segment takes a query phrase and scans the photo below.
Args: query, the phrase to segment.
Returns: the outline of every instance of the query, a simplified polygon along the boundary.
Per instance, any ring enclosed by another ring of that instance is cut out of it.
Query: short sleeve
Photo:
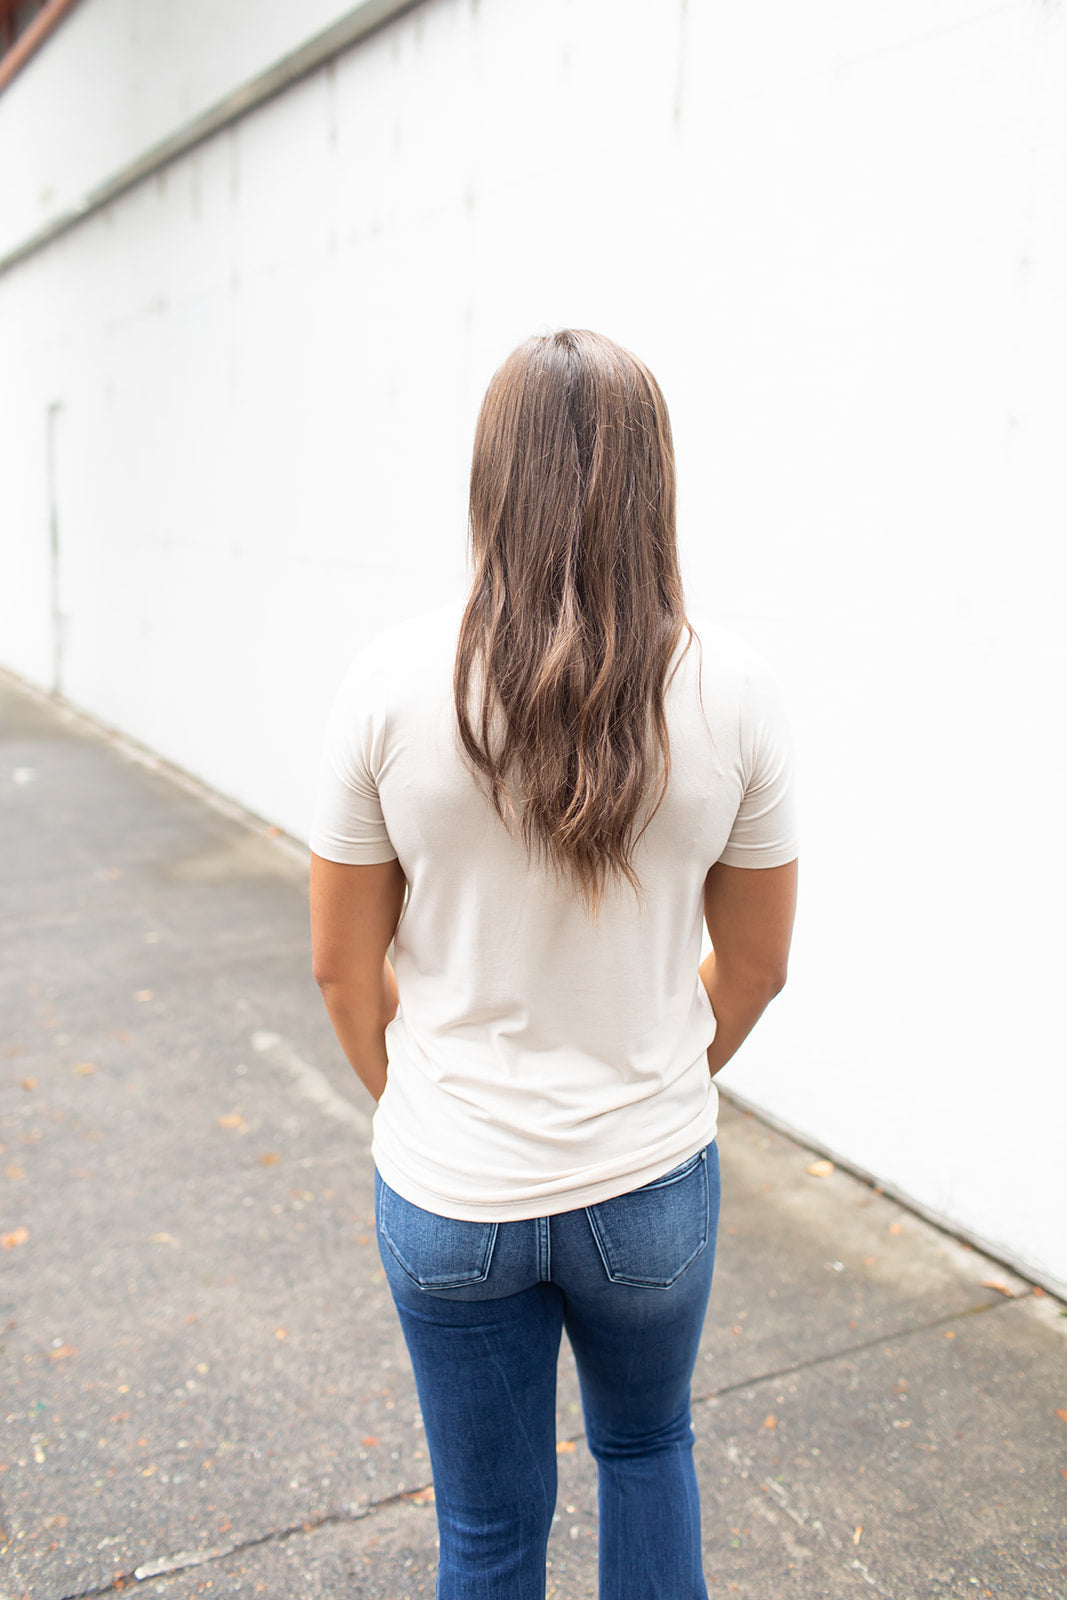
[[[336,696],[326,728],[310,847],[315,854],[336,863],[362,865],[381,863],[395,858],[397,853],[388,834],[377,783],[382,768],[386,727],[383,679],[375,664],[372,646],[353,661]]]
[[[745,868],[768,868],[785,865],[798,855],[798,829],[793,744],[780,693],[770,671],[761,663],[751,666],[745,677],[740,706],[739,743],[744,787],[741,803],[726,845],[719,859],[727,865]]]

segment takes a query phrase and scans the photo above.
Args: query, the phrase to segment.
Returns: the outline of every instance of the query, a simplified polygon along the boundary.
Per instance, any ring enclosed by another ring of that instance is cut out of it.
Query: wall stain
[[[683,112],[685,73],[685,62],[688,40],[688,0],[680,0],[678,60],[677,66],[673,112],[673,121],[676,132],[680,130]]]

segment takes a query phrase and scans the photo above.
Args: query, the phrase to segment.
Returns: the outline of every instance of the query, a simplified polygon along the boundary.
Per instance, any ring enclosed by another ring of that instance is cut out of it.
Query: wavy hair
[[[567,329],[528,340],[510,355],[489,383],[476,428],[470,490],[472,585],[460,628],[454,674],[454,692],[461,745],[501,819],[556,868],[595,918],[609,881],[625,880],[640,896],[634,849],[666,794],[671,766],[665,700],[670,662],[687,623],[676,550],[674,457],[667,408],[656,380],[640,360],[602,335]]]

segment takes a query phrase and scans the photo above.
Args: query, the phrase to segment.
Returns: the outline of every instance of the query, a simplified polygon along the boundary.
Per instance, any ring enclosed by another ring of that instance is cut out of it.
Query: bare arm
[[[796,902],[797,861],[784,866],[765,869],[743,869],[717,863],[708,874],[704,890],[705,918],[714,949],[701,966],[700,974],[717,1020],[716,1036],[708,1051],[709,1070],[714,1076],[732,1057],[773,998],[785,984]]]
[[[399,921],[407,883],[397,860],[371,865],[336,864],[312,853],[310,898],[314,972],[340,1045],[359,1078],[377,1102],[384,1090],[388,1064],[384,1037],[386,1025],[395,1016],[398,1001],[395,974],[385,956]]]

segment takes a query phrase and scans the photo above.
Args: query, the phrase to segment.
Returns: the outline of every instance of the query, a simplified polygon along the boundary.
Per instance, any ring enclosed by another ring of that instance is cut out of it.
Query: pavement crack
[[[313,1533],[324,1527],[344,1525],[368,1519],[380,1511],[418,1497],[426,1497],[432,1486],[427,1484],[414,1488],[409,1488],[365,1505],[354,1504],[305,1518],[298,1522],[232,1544],[195,1551],[179,1552],[174,1555],[140,1563],[137,1567],[116,1573],[104,1583],[64,1594],[58,1600],[92,1600],[121,1592],[133,1585],[214,1563],[268,1544],[281,1544],[298,1535]]]
[[[706,1404],[728,1395],[740,1392],[766,1382],[811,1369],[894,1342],[911,1339],[919,1335],[947,1326],[960,1320],[994,1311],[1029,1296],[1021,1295],[1008,1299],[1002,1296],[905,1328],[853,1343],[744,1378],[703,1395],[693,1396],[692,1405]]]

